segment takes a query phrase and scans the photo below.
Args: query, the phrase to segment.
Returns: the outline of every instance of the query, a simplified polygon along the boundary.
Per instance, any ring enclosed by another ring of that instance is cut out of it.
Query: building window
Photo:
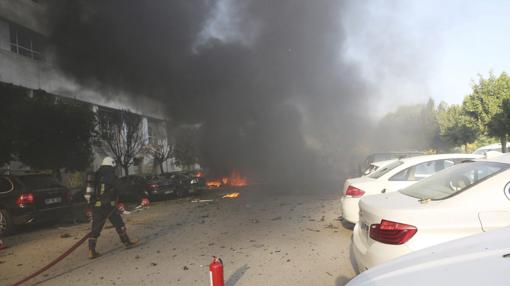
[[[22,27],[16,24],[10,23],[10,41],[11,51],[18,54],[37,60],[41,60],[42,58],[43,40],[42,36],[28,29]]]
[[[148,129],[148,142],[149,144],[153,144],[155,143],[154,141],[154,137],[153,130],[151,126],[149,126]]]

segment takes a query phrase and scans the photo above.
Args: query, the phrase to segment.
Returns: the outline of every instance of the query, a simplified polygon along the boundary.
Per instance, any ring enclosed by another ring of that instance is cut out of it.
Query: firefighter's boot
[[[89,238],[88,242],[89,246],[89,250],[88,255],[89,259],[94,259],[101,256],[101,254],[96,251],[96,243],[97,239],[95,238]]]
[[[132,248],[138,245],[139,244],[139,240],[137,239],[131,240],[128,236],[126,232],[126,228],[124,227],[118,231],[119,236],[121,241],[124,245],[126,249]]]

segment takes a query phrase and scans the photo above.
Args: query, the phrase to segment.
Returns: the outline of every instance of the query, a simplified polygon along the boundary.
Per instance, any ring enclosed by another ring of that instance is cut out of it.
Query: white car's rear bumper
[[[352,253],[357,267],[357,271],[361,272],[395,258],[411,252],[411,250],[405,245],[394,245],[384,244],[373,240],[368,237],[368,232],[362,231],[359,223],[357,223],[353,231],[352,244]]]
[[[359,218],[359,206],[358,204],[360,200],[360,198],[355,198],[346,196],[342,196],[341,198],[342,218],[347,221],[354,224],[358,222]]]

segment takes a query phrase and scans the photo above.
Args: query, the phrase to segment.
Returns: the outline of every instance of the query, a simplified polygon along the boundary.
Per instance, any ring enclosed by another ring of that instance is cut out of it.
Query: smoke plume
[[[156,99],[164,104],[168,116],[178,123],[201,125],[200,147],[202,164],[218,172],[227,172],[235,168],[261,178],[287,181],[310,180],[332,168],[347,165],[350,153],[360,147],[359,140],[366,122],[363,103],[367,101],[365,87],[357,76],[357,70],[342,60],[344,34],[341,24],[342,1],[329,0],[284,0],[280,1],[262,0],[197,0],[155,1],[121,0],[57,1],[53,2],[54,22],[52,38],[56,51],[56,59],[61,69],[84,84],[99,83],[104,90],[121,90],[135,97]],[[104,96],[115,96],[114,92]]]

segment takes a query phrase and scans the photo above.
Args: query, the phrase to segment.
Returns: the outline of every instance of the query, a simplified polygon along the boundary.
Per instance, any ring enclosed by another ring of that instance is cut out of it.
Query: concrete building
[[[98,90],[90,86],[84,86],[58,69],[51,47],[46,44],[50,33],[49,20],[49,7],[45,1],[27,0],[0,0],[0,82],[10,83],[15,85],[24,87],[30,90],[41,89],[47,92],[58,96],[86,102],[94,106],[96,111],[99,106],[116,110],[127,109],[143,117],[143,131],[147,143],[155,142],[159,139],[167,139],[167,128],[168,120],[165,116],[160,104],[155,101],[145,98],[136,102],[136,96],[131,96],[115,90]],[[153,171],[152,161],[145,156],[138,165],[132,167],[131,173],[147,173]],[[108,150],[101,148],[96,148],[95,153],[94,167],[98,166],[102,158],[108,154]],[[174,166],[166,166],[170,169]]]

